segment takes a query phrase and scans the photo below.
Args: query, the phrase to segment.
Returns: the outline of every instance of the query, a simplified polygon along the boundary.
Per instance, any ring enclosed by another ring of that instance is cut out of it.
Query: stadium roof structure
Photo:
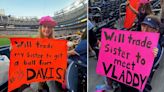
[[[87,0],[78,0],[76,1],[67,7],[61,10],[54,13],[54,19],[59,22],[67,21],[67,20],[75,18],[82,16],[87,13]]]
[[[61,9],[61,10],[54,13],[54,19],[58,22],[58,26],[56,28],[61,30],[66,29],[70,29],[79,28],[84,27],[82,28],[86,27],[87,15],[87,0],[78,0],[76,1],[69,6],[65,8]]]

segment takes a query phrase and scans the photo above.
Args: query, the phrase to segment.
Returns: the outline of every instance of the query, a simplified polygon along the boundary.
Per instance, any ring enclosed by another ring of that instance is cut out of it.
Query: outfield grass
[[[7,38],[0,38],[0,46],[7,45],[11,44],[10,43],[10,40]]]
[[[0,37],[0,46],[7,45],[11,44],[10,43],[10,42],[9,38],[14,37],[26,37],[35,38],[37,36],[35,35],[2,35],[4,36],[0,35],[1,39]]]

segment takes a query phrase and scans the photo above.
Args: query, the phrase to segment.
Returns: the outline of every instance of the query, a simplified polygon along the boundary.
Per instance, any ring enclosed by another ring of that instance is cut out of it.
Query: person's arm
[[[68,56],[75,55],[79,55],[74,49],[69,51],[68,52]]]
[[[129,7],[132,12],[137,15],[138,15],[138,11],[131,6],[129,0],[127,0],[127,4],[126,2],[127,7]]]

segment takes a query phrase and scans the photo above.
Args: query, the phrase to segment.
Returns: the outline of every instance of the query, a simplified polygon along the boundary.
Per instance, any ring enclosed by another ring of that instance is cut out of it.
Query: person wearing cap
[[[157,33],[161,33],[159,32],[160,28],[160,23],[161,23],[159,18],[157,16],[153,15],[148,15],[141,24],[141,28],[142,32],[148,32]],[[154,58],[153,68],[155,64],[158,60],[160,56],[161,52],[161,47],[159,43],[159,41],[157,47],[154,47],[153,51],[151,52],[154,54],[155,60]],[[143,92],[151,91],[152,88],[150,84],[151,82],[151,80],[153,76],[152,70],[151,72],[147,82],[145,86],[145,88]]]
[[[160,23],[161,23],[159,18],[157,16],[153,15],[148,15],[150,16],[147,16],[144,20],[141,25],[142,32],[147,32],[160,33],[160,30],[159,32],[160,28]],[[153,49],[153,53],[155,58],[154,61],[153,68],[155,64],[158,60],[160,56],[161,52],[161,47],[158,41],[158,46]],[[153,74],[151,71],[149,78],[145,87],[144,92],[148,92],[145,90],[151,90],[152,88],[150,84],[151,80],[153,76]]]
[[[141,25],[142,31],[143,32],[148,32],[161,33],[159,31],[160,27],[160,23],[161,23],[158,17],[154,15],[151,15],[147,16],[144,20]],[[159,53],[161,52],[161,48],[158,42],[158,48],[155,48],[153,51],[155,57],[156,57],[154,61],[156,62],[157,61],[159,57]]]
[[[58,23],[54,20],[52,20],[54,19],[49,16],[46,16],[42,17],[39,21],[39,38],[54,38],[53,35],[53,29],[57,24]]]
[[[54,30],[53,31],[54,27],[58,24],[57,23],[52,17],[48,16],[44,16],[40,18],[39,23],[39,27],[38,32],[39,32],[38,36],[39,38],[52,39],[54,38],[53,34]],[[59,90],[59,88],[55,85],[59,84],[55,81],[47,81],[45,82],[33,83],[29,86],[32,86],[30,87],[36,90],[34,91],[41,91],[41,92],[46,90],[48,85],[48,91],[51,92],[55,92]]]
[[[157,16],[153,15],[150,15],[146,16],[141,24],[141,32],[148,32],[159,33],[160,23],[160,21]],[[153,48],[152,53],[154,54],[155,60],[154,58],[154,63],[153,65],[156,63],[160,56],[161,52],[161,47],[159,43],[158,42],[158,46]],[[121,87],[121,92],[140,92],[138,89],[134,88],[131,87],[124,84],[120,83]],[[149,76],[148,80],[143,91],[144,92],[150,92],[152,88],[150,84],[151,80],[153,75],[149,74],[152,76]]]
[[[135,14],[136,14],[138,21],[136,25],[137,25],[137,31],[141,31],[141,24],[144,19],[147,15],[153,14],[151,7],[150,2],[149,0],[139,0],[139,6],[138,10],[134,9],[130,4],[129,0],[127,0],[127,4],[126,2],[127,8],[128,6],[130,10]]]

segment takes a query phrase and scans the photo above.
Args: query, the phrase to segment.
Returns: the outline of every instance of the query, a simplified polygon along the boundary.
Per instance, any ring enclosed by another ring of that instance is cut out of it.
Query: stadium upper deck
[[[76,1],[67,7],[62,9],[62,10],[55,12],[53,18],[54,16],[54,18],[58,23],[58,24],[55,29],[56,31],[65,30],[74,30],[78,29],[80,30],[84,29],[85,26],[86,28],[87,14],[87,0],[78,0]],[[0,15],[0,29],[2,30],[15,29],[13,30],[20,29],[18,30],[23,29],[38,29],[38,21],[37,17],[15,17],[11,15]]]

